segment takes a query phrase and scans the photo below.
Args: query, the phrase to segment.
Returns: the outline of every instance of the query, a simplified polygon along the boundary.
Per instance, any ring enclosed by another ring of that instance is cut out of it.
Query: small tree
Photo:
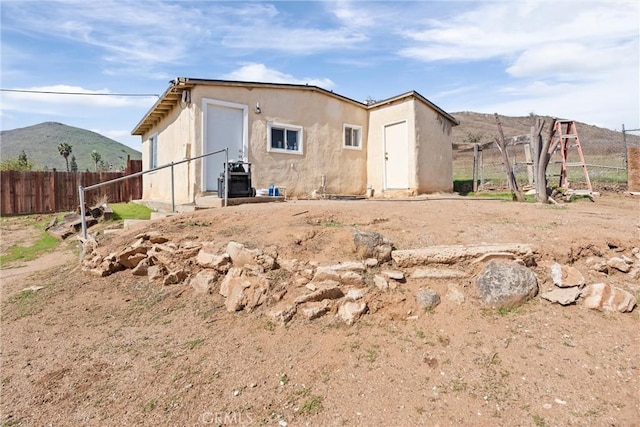
[[[58,150],[60,155],[65,158],[67,172],[69,172],[70,171],[68,158],[69,156],[72,152],[72,146],[67,143],[60,143],[58,146]]]
[[[101,155],[95,150],[93,150],[91,154],[91,157],[95,164],[95,169],[97,173],[98,169],[100,163],[102,159]]]
[[[31,171],[33,167],[33,163],[28,160],[26,154],[23,150],[19,155],[17,159],[11,159],[3,160],[0,164],[0,170],[4,170],[8,171],[8,170],[25,172],[26,171]]]
[[[72,172],[78,172],[78,167],[75,155],[72,155],[71,159],[70,166]]]

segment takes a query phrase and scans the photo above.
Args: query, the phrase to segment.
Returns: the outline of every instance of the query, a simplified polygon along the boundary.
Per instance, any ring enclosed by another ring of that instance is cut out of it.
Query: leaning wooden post
[[[518,202],[523,202],[524,198],[518,187],[513,170],[509,161],[504,135],[499,118],[498,114],[494,113],[495,118],[499,133],[499,137],[496,142],[502,154],[503,160],[504,165],[506,170],[509,186],[515,197]]]

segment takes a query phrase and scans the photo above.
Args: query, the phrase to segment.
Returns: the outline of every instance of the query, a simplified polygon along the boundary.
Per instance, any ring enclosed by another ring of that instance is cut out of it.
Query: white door
[[[204,135],[203,154],[214,152],[229,147],[229,160],[239,160],[246,161],[245,147],[246,111],[246,106],[220,102],[204,101]],[[218,191],[218,178],[224,170],[224,153],[204,157],[203,162],[203,191]]]
[[[385,189],[407,189],[409,186],[409,174],[408,170],[409,162],[408,126],[406,121],[384,125],[383,145],[384,155],[384,167]]]

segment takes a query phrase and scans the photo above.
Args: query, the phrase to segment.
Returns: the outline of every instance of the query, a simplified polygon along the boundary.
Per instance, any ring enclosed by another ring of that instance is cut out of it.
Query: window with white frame
[[[158,166],[158,151],[157,142],[158,138],[157,134],[155,134],[150,137],[149,141],[150,145],[149,162],[149,167],[150,169],[155,168]]]
[[[344,132],[343,133],[344,140],[343,143],[344,148],[353,149],[361,149],[361,144],[362,126],[355,125],[349,124],[344,124],[343,127]]]
[[[268,143],[267,151],[274,152],[278,152],[294,154],[303,154],[303,128],[299,126],[269,122],[267,131]]]

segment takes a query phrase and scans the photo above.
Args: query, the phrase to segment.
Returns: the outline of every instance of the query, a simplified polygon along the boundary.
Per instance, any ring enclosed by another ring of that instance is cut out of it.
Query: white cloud
[[[274,69],[271,69],[260,63],[251,63],[243,66],[236,70],[221,76],[222,79],[259,82],[283,83],[298,84],[306,84],[313,85],[327,89],[331,89],[335,86],[334,82],[327,78],[316,78],[308,77],[298,78]]]

